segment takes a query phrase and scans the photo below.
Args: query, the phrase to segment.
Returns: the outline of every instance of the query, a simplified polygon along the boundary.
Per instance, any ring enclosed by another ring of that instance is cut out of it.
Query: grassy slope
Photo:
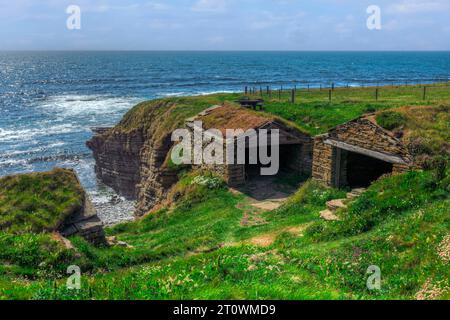
[[[309,182],[281,209],[261,215],[269,224],[245,227],[240,222],[246,210],[245,199],[219,187],[211,190],[204,186],[192,185],[193,176],[186,176],[180,183],[177,203],[173,208],[161,210],[142,220],[114,227],[107,232],[131,244],[134,248],[95,248],[78,238],[72,239],[78,251],[78,256],[60,248],[45,235],[0,236],[0,259],[3,263],[0,269],[0,298],[113,298],[117,299],[218,298],[280,298],[284,299],[349,298],[414,298],[420,290],[432,297],[450,298],[448,291],[443,291],[449,280],[448,263],[440,255],[443,239],[449,232],[448,171],[447,178],[438,184],[431,173],[415,173],[386,179],[376,184],[343,215],[345,222],[324,224],[317,216],[327,200],[342,197],[344,193]],[[422,105],[419,88],[384,88],[379,102],[373,102],[372,89],[336,90],[334,103],[328,104],[325,91],[299,92],[300,100],[295,106],[287,101],[287,92],[281,101],[273,100],[267,103],[267,112],[285,117],[314,134],[323,132],[337,124],[354,118],[365,112],[405,105]],[[170,108],[155,108],[155,101],[139,105],[125,116],[117,129],[126,130],[144,127],[161,137],[172,128],[179,126],[184,120],[210,105],[238,98],[234,93],[201,97],[168,99]],[[409,135],[422,130],[422,134],[430,134],[439,146],[449,129],[439,129],[446,120],[444,109],[428,120],[408,121]],[[65,290],[64,268],[70,264],[78,264],[84,272],[83,289],[77,293]],[[367,267],[373,264],[381,266],[383,282],[382,292],[369,292],[365,286]],[[450,88],[430,88],[428,93],[437,98],[426,102],[435,110],[450,100]],[[273,237],[275,242],[268,247],[251,246],[253,237]],[[164,123],[152,123],[156,113],[164,117]],[[397,90],[395,95],[388,96],[390,90]]]
[[[244,228],[238,223],[244,213],[234,206],[240,199],[221,188],[208,192],[202,187],[193,187],[172,211],[160,211],[153,216],[134,223],[115,227],[109,232],[133,245],[135,249],[120,249],[122,253],[103,261],[111,249],[95,249],[88,258],[101,268],[103,263],[117,266],[132,256],[140,255],[147,246],[156,254],[153,262],[105,273],[98,270],[84,279],[82,290],[76,294],[65,289],[64,281],[53,282],[44,278],[22,287],[23,280],[10,285],[8,297],[126,299],[208,298],[293,299],[366,298],[385,299],[389,298],[410,299],[425,293],[425,297],[449,298],[449,278],[448,257],[444,260],[442,245],[444,237],[449,236],[450,223],[449,200],[449,171],[445,180],[438,181],[431,172],[413,172],[400,176],[386,178],[376,183],[345,212],[341,213],[344,221],[331,223],[321,222],[317,214],[324,206],[326,200],[342,196],[341,192],[324,188],[314,182],[307,182],[281,209],[263,214],[269,224]],[[382,291],[370,292],[366,287],[366,270],[371,265],[380,266],[382,273]],[[260,235],[275,235],[275,242],[267,247],[252,246],[247,240]],[[224,247],[218,249],[217,243],[225,243]],[[289,229],[293,227],[300,227],[294,233]],[[216,250],[208,253],[208,247]],[[88,251],[80,250],[87,256]],[[76,245],[82,249],[81,242]]]
[[[69,215],[81,209],[84,199],[84,192],[72,170],[56,169],[50,172],[26,174],[6,177],[0,179],[0,231],[17,232],[25,232],[30,231],[34,232],[49,231],[57,229],[61,222]]]

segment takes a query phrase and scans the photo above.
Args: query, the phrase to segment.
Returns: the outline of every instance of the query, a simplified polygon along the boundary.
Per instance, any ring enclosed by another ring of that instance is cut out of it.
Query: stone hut
[[[312,174],[314,179],[324,182],[327,186],[340,187],[348,187],[355,188],[368,186],[384,174],[405,172],[411,168],[412,162],[407,149],[400,140],[395,137],[392,132],[386,130],[376,124],[373,116],[365,116],[336,127],[325,134],[315,137],[314,142],[313,163]]]
[[[273,116],[240,107],[230,105],[214,106],[204,111],[195,117],[187,120],[187,126],[193,130],[195,121],[202,121],[203,130],[216,129],[221,131],[224,138],[228,129],[236,130],[241,129],[245,132],[250,129],[254,129],[257,132],[259,140],[259,129],[265,129],[269,130],[279,129],[280,161],[280,168],[279,172],[286,172],[311,176],[313,140],[310,135],[300,130],[284,121]],[[208,168],[223,176],[229,186],[240,186],[245,184],[248,180],[260,175],[261,163],[253,164],[249,164],[248,158],[250,153],[248,141],[246,141],[246,159],[245,164],[227,163],[220,165],[208,166]],[[226,148],[227,140],[224,143],[224,149]],[[234,144],[236,148],[236,140]]]

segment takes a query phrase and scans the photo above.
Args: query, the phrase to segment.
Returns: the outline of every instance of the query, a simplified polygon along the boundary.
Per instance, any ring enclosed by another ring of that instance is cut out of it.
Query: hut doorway
[[[340,162],[336,169],[337,186],[341,187],[360,188],[366,188],[383,175],[393,172],[393,164],[379,159],[355,152],[341,150],[337,150],[337,154],[341,153],[337,160]]]
[[[275,176],[296,175],[301,176],[302,165],[301,161],[302,147],[304,147],[300,144],[287,144],[285,145],[280,145],[279,152],[279,168],[278,172]],[[270,167],[270,165],[265,165],[260,162],[258,157],[258,164],[250,164],[250,155],[252,151],[254,153],[260,150],[256,150],[247,148],[246,153],[245,171],[246,181],[256,178],[265,177],[261,175],[261,168]],[[268,148],[269,157],[273,156],[270,153],[271,147]]]

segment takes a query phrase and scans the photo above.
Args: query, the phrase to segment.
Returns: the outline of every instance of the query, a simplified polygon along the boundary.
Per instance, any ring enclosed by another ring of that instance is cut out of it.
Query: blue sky
[[[450,0],[241,0],[94,0],[0,0],[0,50],[450,50]],[[369,5],[377,5],[381,8],[382,30],[367,30],[366,23],[368,16],[366,10]],[[81,9],[81,30],[68,30],[65,25],[68,15],[65,11],[69,5],[78,5]]]

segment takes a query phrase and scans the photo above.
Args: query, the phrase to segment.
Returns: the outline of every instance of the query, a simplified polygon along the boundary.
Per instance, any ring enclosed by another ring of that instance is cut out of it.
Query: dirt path
[[[267,247],[273,244],[277,237],[279,235],[284,232],[287,232],[295,236],[302,237],[303,235],[302,231],[303,232],[310,224],[311,223],[306,223],[301,225],[295,226],[291,226],[283,228],[279,230],[264,234],[256,236],[247,241],[246,242],[250,244],[263,247]]]
[[[246,196],[246,200],[238,205],[238,208],[244,211],[244,215],[241,224],[244,225],[258,225],[267,223],[263,218],[259,216],[262,212],[276,210],[288,199],[288,197],[294,193],[296,189],[292,187],[278,183],[277,184],[276,177],[269,176],[271,177],[256,177],[248,182],[245,187],[238,189],[230,189],[235,194],[242,194]]]

